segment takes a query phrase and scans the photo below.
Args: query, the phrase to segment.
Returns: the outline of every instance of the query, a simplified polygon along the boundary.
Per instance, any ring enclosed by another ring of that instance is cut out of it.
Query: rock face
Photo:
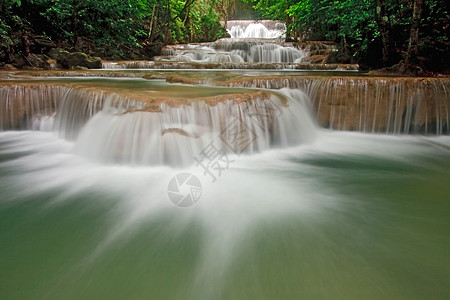
[[[298,48],[304,49],[309,55],[302,61],[307,62],[314,64],[327,64],[334,63],[332,64],[349,63],[351,62],[347,60],[343,61],[345,60],[333,59],[339,53],[336,45],[334,42],[326,41],[309,41],[305,42],[300,42],[296,44]]]
[[[52,49],[50,52],[50,56],[56,59],[57,63],[63,67],[68,69],[78,67],[84,67],[90,69],[96,69],[101,68],[101,59],[98,57],[92,57],[84,53],[78,52],[73,52],[71,53],[67,51],[60,49]]]

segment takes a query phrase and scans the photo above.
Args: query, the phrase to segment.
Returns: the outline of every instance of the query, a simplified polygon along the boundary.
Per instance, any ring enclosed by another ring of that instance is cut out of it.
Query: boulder
[[[79,66],[80,67],[85,67],[89,69],[96,69],[101,68],[101,58],[97,57],[92,57],[84,53],[78,52],[69,52],[65,50],[61,49],[52,49],[49,53],[50,57],[54,58],[58,64],[65,68],[71,69],[70,68]]]
[[[72,66],[71,65],[70,70],[88,70],[88,68],[83,66]]]
[[[47,58],[45,55],[39,54],[31,54],[27,57],[26,58],[27,64],[29,67],[36,68],[40,68],[38,69],[44,68],[48,68],[49,66],[49,64],[47,62]]]
[[[2,62],[0,64],[0,69],[3,70],[16,70],[16,66],[15,68],[12,64],[6,64]]]

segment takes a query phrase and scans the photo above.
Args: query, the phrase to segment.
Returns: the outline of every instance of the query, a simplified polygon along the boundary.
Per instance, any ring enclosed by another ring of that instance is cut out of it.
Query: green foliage
[[[211,8],[208,13],[202,16],[201,18],[201,22],[202,26],[201,28],[203,35],[202,40],[207,41],[213,41],[223,37],[223,32],[219,29],[223,28],[218,20],[218,17],[214,10]]]
[[[5,24],[3,20],[0,20],[0,47],[2,48],[6,48],[6,49],[13,45],[13,42],[9,34],[10,30],[11,32],[11,28],[9,25]]]
[[[412,11],[414,1],[402,0],[297,0],[244,0],[244,2],[252,4],[254,8],[262,12],[265,17],[273,19],[286,20],[288,27],[288,37],[292,37],[292,33],[303,40],[331,40],[338,43],[342,53],[349,53],[352,61],[358,62],[368,66],[377,67],[381,66],[381,21],[385,22],[385,29],[388,37],[387,44],[389,52],[389,59],[388,63],[393,64],[402,59],[402,53],[406,52],[411,26]],[[420,49],[425,61],[431,69],[437,69],[448,68],[450,63],[449,55],[450,45],[448,38],[450,34],[450,27],[448,21],[450,2],[446,0],[425,0],[420,31]],[[385,6],[385,13],[380,21],[377,17],[377,1]],[[436,64],[436,59],[441,62]]]
[[[117,58],[127,58],[132,53],[138,53],[144,45],[174,43],[182,43],[211,40],[222,37],[225,32],[220,22],[230,10],[234,0],[5,0],[0,2],[0,49],[4,55],[0,56],[0,61],[7,61],[9,55],[21,52],[23,47],[29,47],[27,40],[31,36],[35,36],[55,42],[58,46],[73,51],[80,51],[104,57]],[[31,50],[45,51],[45,49],[33,49]]]
[[[236,15],[249,15],[285,21],[287,25],[287,39],[316,40],[332,40],[338,44],[342,53],[346,54],[346,63],[351,61],[374,67],[398,62],[407,49],[408,40],[410,35],[412,12],[414,1],[403,0],[204,0],[2,0],[0,4],[0,61],[9,61],[13,56],[26,55],[31,51],[42,53],[49,50],[30,41],[35,37],[71,51],[78,51],[110,58],[127,58],[134,53],[142,53],[142,44],[146,47],[157,44],[211,41],[222,37],[227,34],[220,22]],[[421,21],[419,51],[425,67],[432,69],[448,69],[450,62],[450,50],[448,17],[450,13],[450,2],[446,0],[425,0]],[[381,62],[381,54],[385,44],[388,48],[389,60]],[[382,9],[376,5],[383,5],[383,16],[377,14]],[[253,7],[257,12],[248,12],[249,7]]]

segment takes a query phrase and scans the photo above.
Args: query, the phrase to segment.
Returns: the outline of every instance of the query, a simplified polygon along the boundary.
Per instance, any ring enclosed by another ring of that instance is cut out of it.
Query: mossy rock
[[[96,69],[101,68],[101,59],[98,57],[92,57],[84,53],[78,52],[69,52],[65,50],[61,49],[53,49],[49,52],[49,56],[55,59],[58,64],[65,68],[69,69],[75,67],[85,67],[89,69]]]
[[[74,66],[70,67],[70,70],[88,70],[88,68],[83,66]]]

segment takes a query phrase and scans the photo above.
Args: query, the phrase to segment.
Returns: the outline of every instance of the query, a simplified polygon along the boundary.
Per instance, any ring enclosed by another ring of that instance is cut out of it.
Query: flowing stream
[[[210,71],[179,73],[149,70],[104,77],[48,77],[0,73],[0,299],[419,299],[448,299],[450,271],[448,251],[450,247],[450,154],[448,81],[409,81],[369,78],[294,75],[285,73],[236,71],[232,74]],[[282,25],[231,21],[227,24],[240,35],[261,24],[268,31],[282,30]],[[200,85],[185,85],[158,79],[126,78],[162,75],[200,79]]]

